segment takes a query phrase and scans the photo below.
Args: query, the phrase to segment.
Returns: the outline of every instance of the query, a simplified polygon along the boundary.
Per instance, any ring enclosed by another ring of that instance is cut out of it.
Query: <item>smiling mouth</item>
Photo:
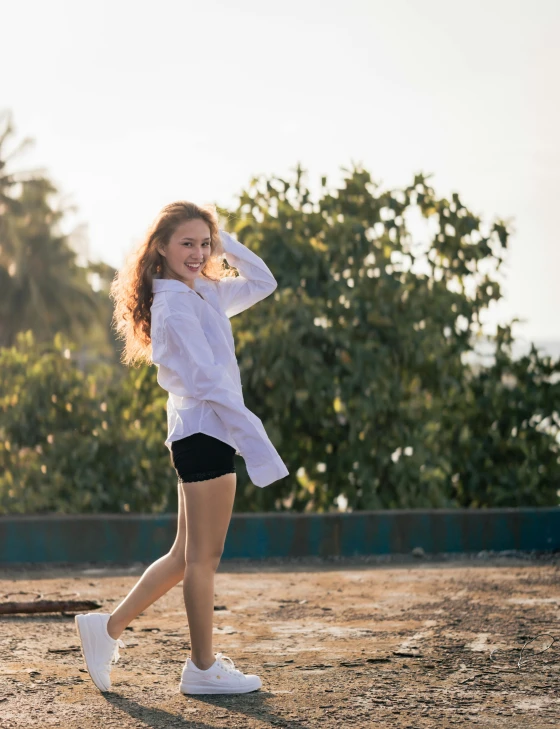
[[[192,270],[198,270],[202,264],[195,264],[197,265],[189,264],[185,264]]]

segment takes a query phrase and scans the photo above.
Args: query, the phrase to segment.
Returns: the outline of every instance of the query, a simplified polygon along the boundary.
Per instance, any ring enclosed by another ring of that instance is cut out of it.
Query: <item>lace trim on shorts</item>
[[[231,470],[227,469],[221,469],[217,470],[213,470],[204,472],[199,472],[194,474],[190,474],[187,479],[183,479],[179,476],[179,482],[194,482],[206,480],[227,474],[228,473],[236,473],[235,469]]]

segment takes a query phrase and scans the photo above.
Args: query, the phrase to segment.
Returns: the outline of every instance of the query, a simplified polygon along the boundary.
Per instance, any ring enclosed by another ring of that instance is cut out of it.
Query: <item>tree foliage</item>
[[[166,427],[165,408],[166,394],[157,384],[153,368],[122,370],[107,364],[98,364],[88,375],[81,371],[72,357],[74,347],[70,341],[58,333],[51,344],[36,342],[31,332],[17,334],[16,347],[0,349],[0,368],[3,374],[0,396],[1,423],[0,434],[0,513],[87,512],[157,512],[177,505],[176,477],[163,441]]]
[[[87,279],[87,271],[76,264],[76,254],[69,243],[69,237],[60,231],[60,222],[72,207],[64,207],[58,199],[58,190],[42,169],[23,172],[11,171],[12,159],[31,143],[32,139],[25,139],[11,154],[5,149],[15,131],[10,115],[4,114],[0,119],[4,127],[0,137],[0,346],[12,346],[18,332],[32,330],[39,341],[49,341],[59,330],[76,340],[97,321],[104,311],[103,302],[94,293]],[[56,198],[58,206],[52,203]]]
[[[541,356],[534,346],[526,357],[514,361],[511,350],[513,322],[497,330],[493,365],[474,367],[470,361],[483,332],[481,322],[488,307],[501,298],[500,271],[511,233],[507,221],[483,222],[456,195],[439,199],[423,174],[402,190],[381,191],[362,167],[350,169],[339,188],[328,190],[325,177],[318,198],[313,200],[299,164],[294,179],[256,178],[241,192],[236,210],[221,210],[224,225],[266,261],[279,283],[274,294],[232,319],[245,402],[259,416],[290,471],[289,477],[262,490],[249,482],[242,457],[237,458],[238,482],[235,511],[337,511],[341,495],[351,510],[382,508],[558,505],[560,362]],[[98,333],[109,326],[110,312],[107,290],[113,269],[101,263],[88,269],[100,277],[100,290],[87,292],[64,240],[56,231],[57,215],[48,205],[49,184],[38,179],[10,197],[14,177],[5,173],[0,135],[0,203],[11,212],[4,218],[0,270],[2,290],[0,325],[6,342],[0,353],[2,380],[0,387],[0,513],[175,510],[177,503],[176,478],[165,447],[167,394],[157,385],[155,365],[126,370],[118,363],[79,360],[72,331],[86,325],[90,292],[95,301],[91,316]],[[10,254],[23,272],[20,282],[10,269]]]
[[[511,231],[502,219],[487,225],[466,208],[457,193],[450,199],[438,198],[422,174],[403,190],[379,192],[364,169],[351,169],[340,187],[330,193],[324,188],[319,200],[313,201],[299,165],[294,180],[256,178],[240,197],[238,208],[231,216],[239,238],[268,262],[279,283],[273,296],[232,320],[248,405],[261,414],[268,430],[295,475],[273,489],[251,494],[265,510],[276,507],[280,495],[284,505],[299,510],[330,510],[339,493],[345,496],[351,509],[428,507],[550,505],[558,503],[559,363],[541,357],[534,347],[530,355],[515,363],[511,351],[512,324],[501,329],[495,339],[496,365],[478,372],[466,361],[482,335],[481,313],[501,296],[499,273]],[[419,245],[407,227],[415,212],[432,230],[428,243]]]

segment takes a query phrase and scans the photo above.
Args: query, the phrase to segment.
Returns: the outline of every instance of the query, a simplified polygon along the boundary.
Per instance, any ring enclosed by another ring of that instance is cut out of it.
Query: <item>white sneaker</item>
[[[221,653],[217,653],[215,662],[211,667],[204,671],[196,667],[192,660],[188,658],[183,668],[180,686],[181,694],[224,694],[245,693],[259,689],[262,685],[261,679],[257,675],[251,674],[245,675],[234,667],[233,660]]]
[[[102,691],[109,691],[111,687],[110,674],[112,662],[117,662],[120,656],[118,648],[126,646],[121,639],[114,639],[107,633],[107,624],[110,617],[110,613],[89,613],[76,615],[75,620],[76,627],[81,643],[81,650],[90,676],[97,687]]]

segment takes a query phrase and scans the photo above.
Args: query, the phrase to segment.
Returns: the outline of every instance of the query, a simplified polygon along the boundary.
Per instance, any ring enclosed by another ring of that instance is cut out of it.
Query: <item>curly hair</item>
[[[235,275],[235,269],[224,269],[222,258],[224,251],[219,232],[219,220],[215,204],[198,205],[188,201],[177,201],[164,206],[149,227],[140,245],[129,253],[122,268],[116,273],[110,287],[109,296],[114,302],[114,310],[111,324],[115,330],[117,339],[125,341],[121,356],[121,362],[127,366],[145,363],[151,364],[152,349],[151,342],[151,307],[153,300],[152,286],[154,277],[161,274],[164,258],[158,251],[158,246],[166,247],[176,228],[184,222],[196,219],[204,220],[209,225],[211,240],[211,254],[199,275],[213,281],[218,281],[225,277]]]

